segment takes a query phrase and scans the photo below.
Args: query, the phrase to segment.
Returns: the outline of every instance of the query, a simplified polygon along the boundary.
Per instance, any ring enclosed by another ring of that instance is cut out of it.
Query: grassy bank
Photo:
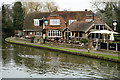
[[[96,58],[107,60],[112,61],[120,62],[120,58],[116,56],[110,55],[100,54],[89,52],[84,52],[73,50],[66,49],[63,47],[64,48],[59,48],[46,45],[38,45],[25,42],[20,42],[12,40],[11,41],[12,37],[9,37],[4,40],[7,42],[18,44],[25,45],[37,48],[43,48],[51,50],[64,52],[70,54],[80,55],[85,56]]]

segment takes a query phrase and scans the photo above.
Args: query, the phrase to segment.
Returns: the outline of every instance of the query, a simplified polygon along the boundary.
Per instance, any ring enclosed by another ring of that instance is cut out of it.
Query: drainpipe
[[[65,29],[67,29],[67,22],[65,22]],[[66,37],[65,35],[64,37]],[[68,33],[68,30],[67,31]],[[65,33],[64,32],[64,34],[65,34]],[[67,38],[68,40],[68,37]]]
[[[93,23],[94,21],[94,13],[92,13],[93,17]]]
[[[65,28],[67,28],[67,22],[65,22]]]
[[[45,30],[45,23],[44,25],[45,18],[44,17],[42,18],[43,22],[43,30]],[[43,33],[43,42],[45,45],[45,33]]]

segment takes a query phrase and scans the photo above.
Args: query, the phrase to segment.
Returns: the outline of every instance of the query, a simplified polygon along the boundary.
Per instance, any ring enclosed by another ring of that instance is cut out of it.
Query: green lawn
[[[9,37],[5,39],[5,41],[15,43],[24,44],[33,46],[46,48],[50,49],[54,49],[60,51],[64,51],[70,53],[68,52],[74,53],[78,53],[79,54],[91,56],[102,57],[116,60],[120,60],[120,58],[116,56],[108,55],[100,54],[88,52],[84,52],[72,50],[62,48],[52,47],[54,46],[43,45],[45,44],[41,45],[43,44],[39,45],[33,44],[25,43],[27,42],[21,43],[16,41],[10,40],[12,37]]]

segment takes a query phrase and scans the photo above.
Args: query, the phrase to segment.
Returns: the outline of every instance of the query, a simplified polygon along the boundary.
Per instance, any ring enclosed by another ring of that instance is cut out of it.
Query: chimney
[[[95,19],[94,20],[95,15],[96,14],[92,13],[93,17],[93,23]]]
[[[88,11],[86,8],[85,11]]]
[[[118,4],[118,5],[120,9],[120,0]]]

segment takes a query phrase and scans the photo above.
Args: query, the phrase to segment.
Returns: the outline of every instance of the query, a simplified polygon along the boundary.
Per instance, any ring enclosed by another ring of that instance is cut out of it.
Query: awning
[[[114,37],[113,32],[110,36],[110,40],[113,41],[114,41]]]
[[[97,31],[93,31],[89,33],[95,33],[108,34],[120,34],[118,33],[113,31],[105,30],[95,30]]]
[[[105,34],[111,34],[110,36],[110,40],[113,41],[114,41],[114,35],[113,34],[120,34],[118,33],[113,31],[105,30],[95,30],[97,31],[93,31],[89,33],[99,33],[104,35],[104,43],[105,41]]]

